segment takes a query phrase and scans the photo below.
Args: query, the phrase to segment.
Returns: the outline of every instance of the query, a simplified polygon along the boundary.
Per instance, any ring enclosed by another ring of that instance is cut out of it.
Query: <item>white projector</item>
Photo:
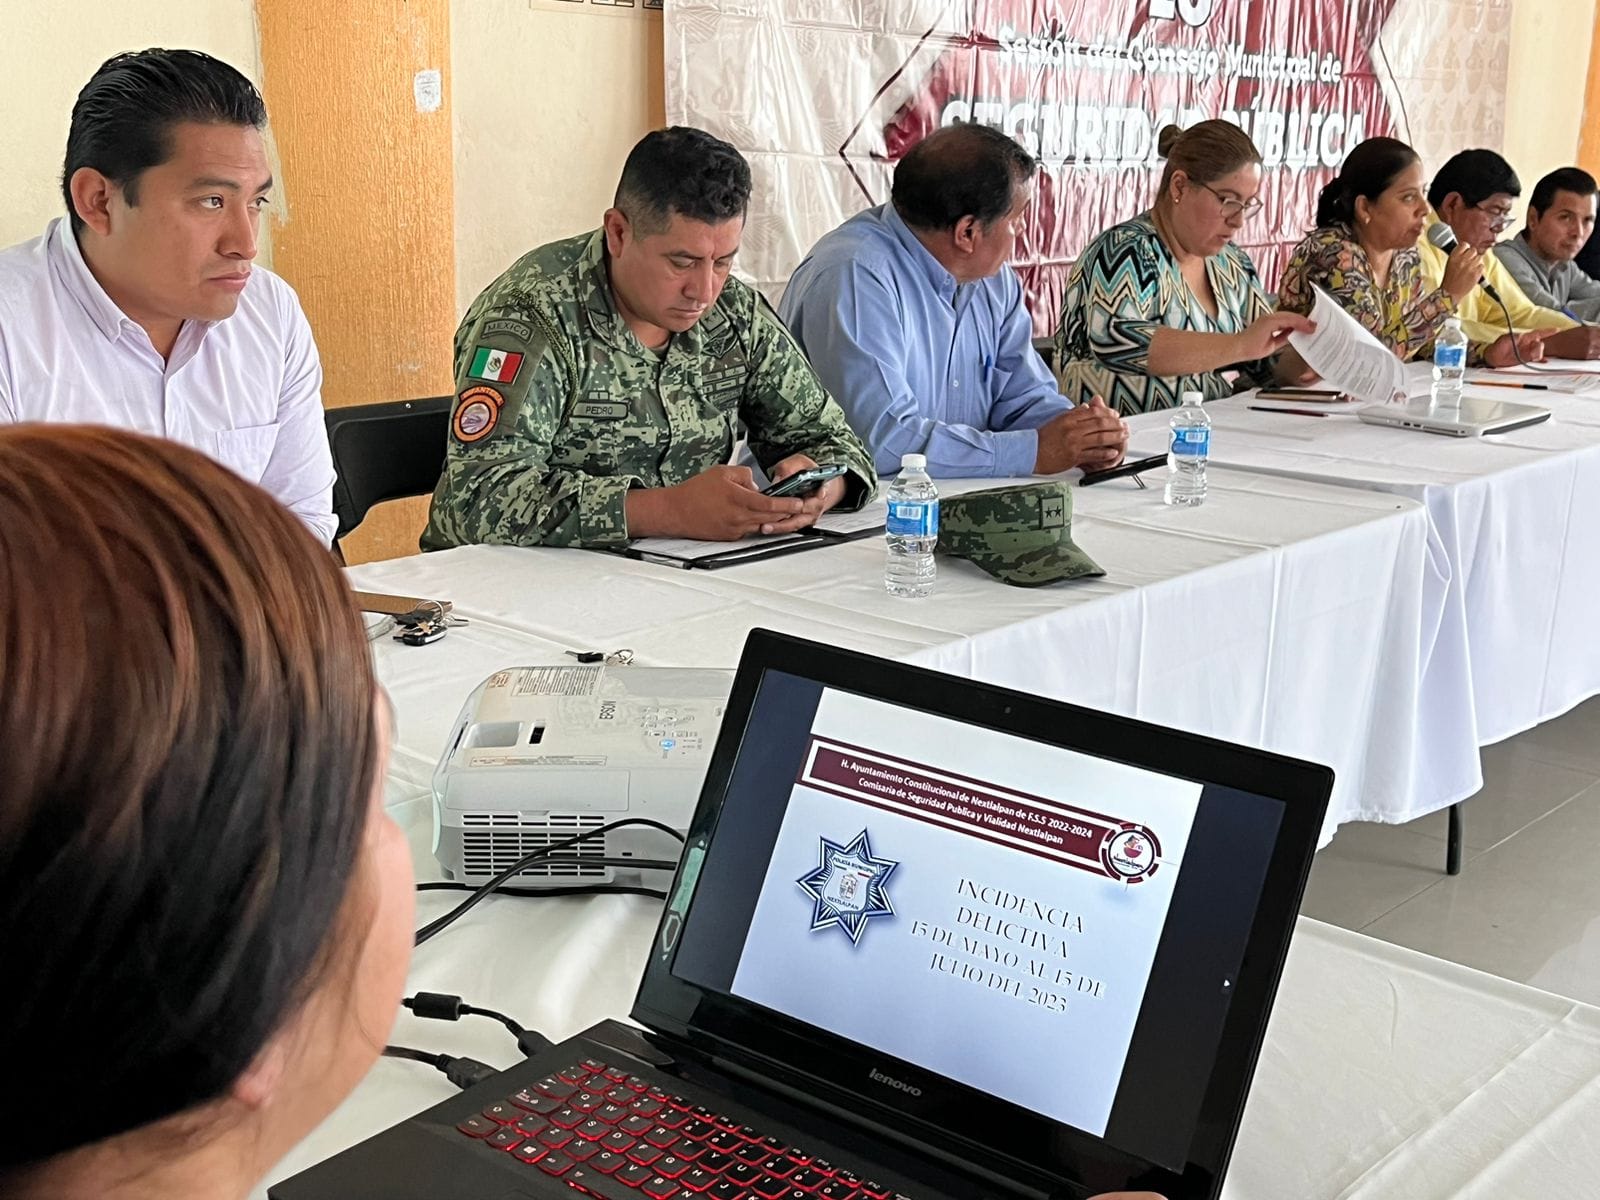
[[[624,818],[647,817],[684,833],[694,811],[735,673],[729,670],[644,668],[639,666],[597,664],[517,667],[495,673],[472,693],[456,722],[434,776],[434,852],[450,879],[480,884],[501,873],[528,854]],[[511,887],[640,883],[644,870],[626,861],[677,860],[682,846],[676,839],[643,825],[594,836],[531,864],[506,882]],[[660,884],[666,877],[657,870],[649,878]]]

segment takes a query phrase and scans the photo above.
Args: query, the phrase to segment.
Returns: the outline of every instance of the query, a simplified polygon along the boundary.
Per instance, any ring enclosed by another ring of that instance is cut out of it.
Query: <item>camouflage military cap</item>
[[[1059,481],[1042,482],[972,492],[940,500],[939,553],[965,558],[1003,582],[1024,588],[1106,573],[1075,544],[1070,535],[1072,500],[1070,487]]]

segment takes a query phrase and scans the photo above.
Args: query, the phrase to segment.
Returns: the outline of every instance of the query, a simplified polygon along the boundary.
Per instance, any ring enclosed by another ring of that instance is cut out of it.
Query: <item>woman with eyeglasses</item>
[[[7,1010],[0,1026],[0,1194],[10,1200],[244,1200],[273,1165],[341,1102],[378,1056],[397,1013],[412,942],[413,883],[408,844],[381,804],[388,726],[359,612],[327,549],[265,492],[184,446],[124,431],[57,424],[0,428],[0,947]]]
[[[1316,215],[1317,227],[1296,247],[1284,269],[1279,291],[1279,306],[1287,312],[1310,313],[1314,300],[1314,287],[1321,288],[1404,361],[1431,355],[1435,336],[1447,317],[1458,313],[1463,299],[1477,287],[1484,268],[1484,250],[1462,243],[1448,256],[1440,286],[1428,286],[1417,245],[1428,224],[1430,208],[1419,155],[1406,144],[1386,136],[1363,141],[1348,155],[1339,173],[1320,193]],[[1530,361],[1543,357],[1543,333],[1523,335],[1515,348],[1509,336],[1488,340],[1476,339],[1469,330],[1469,363],[1502,367],[1515,363],[1518,349]]]
[[[1205,120],[1184,131],[1171,124],[1161,131],[1157,146],[1166,161],[1155,201],[1147,212],[1106,231],[1087,246],[1068,280],[1054,349],[1062,392],[1077,403],[1097,395],[1125,415],[1179,405],[1183,391],[1199,391],[1209,400],[1282,377],[1303,379],[1306,368],[1290,350],[1285,356],[1287,334],[1312,328],[1302,315],[1273,312],[1250,260],[1232,241],[1245,220],[1260,208],[1261,154],[1240,127],[1222,120]],[[1234,380],[1222,374],[1231,368],[1239,372]]]

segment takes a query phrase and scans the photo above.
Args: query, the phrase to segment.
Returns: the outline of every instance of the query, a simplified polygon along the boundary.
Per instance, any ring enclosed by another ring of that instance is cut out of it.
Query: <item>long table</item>
[[[425,787],[447,729],[471,687],[509,662],[558,660],[565,650],[630,648],[648,665],[732,667],[749,628],[761,626],[1328,764],[1338,780],[1323,840],[1347,820],[1405,821],[1470,795],[1482,785],[1473,727],[1442,664],[1452,663],[1443,576],[1427,515],[1415,501],[1238,473],[1215,485],[1206,506],[1175,510],[1127,480],[1075,490],[1074,539],[1107,570],[1106,577],[1034,589],[1005,587],[965,561],[942,559],[936,593],[916,601],[883,593],[881,540],[873,539],[715,571],[684,571],[593,552],[472,547],[359,568],[357,587],[450,599],[471,622],[442,641],[386,663],[391,687],[430,697],[428,703],[401,709],[406,724],[395,767],[410,787]]]
[[[1554,413],[1546,423],[1480,439],[1457,439],[1362,424],[1351,409],[1319,419],[1250,410],[1254,391],[1207,404],[1213,427],[1211,459],[1224,476],[1232,470],[1332,484],[1415,499],[1427,506],[1448,577],[1445,621],[1459,632],[1459,661],[1451,665],[1444,656],[1457,652],[1446,642],[1435,665],[1457,679],[1456,708],[1468,708],[1477,744],[1489,745],[1556,716],[1600,691],[1600,637],[1595,636],[1595,599],[1600,593],[1600,395],[1473,386],[1469,381],[1466,394],[1545,405]],[[1166,415],[1146,414],[1132,419],[1131,454],[1158,453],[1166,446]],[[1409,391],[1426,390],[1428,364],[1409,365]],[[1499,378],[1563,386],[1561,380],[1521,371]],[[1591,364],[1562,363],[1561,367],[1587,373]]]
[[[1591,1195],[1600,1161],[1600,1010],[1304,918],[1299,923],[1223,1194],[1224,1200],[1470,1200]],[[463,994],[471,1002],[503,1011],[558,1040],[603,1018],[626,1016],[656,922],[657,902],[635,897],[491,899],[418,952],[407,988]],[[419,1064],[382,1059],[350,1098],[272,1172],[282,1179],[454,1094],[443,1077]],[[405,1015],[392,1040],[509,1067],[518,1059],[510,1036],[490,1021],[424,1022]],[[426,896],[420,917],[438,915],[448,904],[437,895]]]
[[[1278,710],[1342,684],[1322,745],[1335,752],[1334,730],[1367,740],[1343,758],[1375,784],[1399,746],[1378,750],[1375,738],[1411,728],[1393,715],[1402,697],[1374,691],[1395,646],[1419,654],[1420,632],[1389,627],[1418,623],[1429,542],[1421,509],[1407,502],[1295,483],[1242,477],[1220,481],[1207,507],[1175,514],[1134,491],[1084,490],[1074,532],[1109,574],[1091,585],[1034,592],[1003,588],[963,564],[942,563],[938,597],[890,604],[879,595],[877,546],[833,548],[717,574],[686,573],[583,552],[474,548],[355,569],[357,587],[450,598],[471,622],[426,648],[377,643],[378,670],[397,707],[395,754],[385,784],[388,810],[408,830],[419,879],[436,878],[429,779],[451,722],[471,687],[499,667],[558,660],[565,649],[631,647],[645,663],[731,665],[746,628],[755,624],[983,673],[1024,674],[1023,649],[1049,669],[1084,663],[1061,684],[1149,711],[1177,708],[1188,688],[1226,711],[1210,719],[1274,737],[1311,736]],[[1301,920],[1224,1194],[1226,1200],[1359,1200],[1588,1194],[1600,1159],[1600,1011],[1307,920]],[[417,952],[407,987],[458,993],[559,1038],[628,1011],[659,908],[642,897],[520,899],[495,896]],[[445,1097],[451,1086],[420,1064],[382,1060],[347,1102],[272,1173],[281,1179]],[[493,1022],[431,1023],[403,1015],[393,1041],[509,1066],[516,1058],[511,1039]],[[428,892],[419,898],[419,922],[440,914],[460,896]],[[1297,689],[1277,686],[1289,669],[1324,672]],[[1418,579],[1409,591],[1377,573]],[[1195,631],[1214,634],[1191,654]],[[1245,695],[1251,677],[1265,695]],[[1204,724],[1195,705],[1180,712]]]

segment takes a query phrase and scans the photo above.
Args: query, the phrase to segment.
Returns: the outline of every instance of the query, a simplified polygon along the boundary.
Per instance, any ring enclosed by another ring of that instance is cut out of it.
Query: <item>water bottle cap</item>
[[[1204,399],[1203,393],[1199,391],[1190,390],[1182,393],[1181,399],[1183,404],[1188,405],[1198,405],[1202,403]]]
[[[1461,319],[1455,315],[1450,315],[1445,318],[1444,325],[1447,327],[1458,329],[1461,327]]]
[[[927,462],[925,455],[918,453],[909,453],[902,455],[901,464],[901,470],[922,470],[926,468]]]

